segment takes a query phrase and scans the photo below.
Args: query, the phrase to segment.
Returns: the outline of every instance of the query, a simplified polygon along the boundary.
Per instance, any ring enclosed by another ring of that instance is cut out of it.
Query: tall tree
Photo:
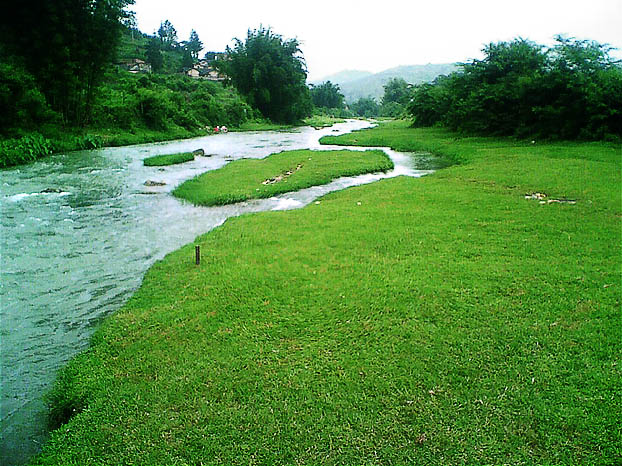
[[[158,73],[162,71],[164,62],[161,50],[161,43],[159,39],[152,37],[149,41],[146,51],[146,60],[151,66],[153,72]]]
[[[178,39],[176,30],[173,26],[171,22],[167,19],[161,23],[157,33],[164,47],[170,49],[177,45],[177,41]]]
[[[188,40],[185,45],[186,48],[190,53],[193,59],[197,60],[200,52],[203,48],[203,44],[200,40],[197,32],[193,29]]]
[[[410,86],[403,78],[392,78],[383,86],[384,90],[384,94],[381,102],[383,106],[392,103],[396,103],[404,105],[408,102],[410,91],[409,93]]]
[[[191,51],[186,48],[184,48],[182,53],[182,57],[181,64],[182,71],[184,71],[188,70],[193,67],[194,63],[194,61]]]
[[[286,39],[261,26],[259,30],[249,31],[244,42],[236,38],[234,48],[227,47],[228,59],[216,61],[219,69],[227,75],[230,81],[246,99],[266,117],[278,122],[290,123],[300,120],[311,113],[311,101],[308,87],[306,85],[306,66],[296,39]]]

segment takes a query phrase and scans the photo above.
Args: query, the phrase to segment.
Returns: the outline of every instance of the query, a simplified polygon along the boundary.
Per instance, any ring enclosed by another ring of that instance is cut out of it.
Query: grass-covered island
[[[379,150],[357,151],[322,151],[298,150],[281,152],[259,160],[246,159],[235,161],[218,170],[207,172],[183,183],[173,191],[173,195],[187,200],[197,205],[224,205],[252,199],[267,198],[279,194],[298,190],[327,183],[341,176],[351,176],[367,173],[388,171],[393,168],[393,163],[385,153]]]
[[[183,163],[194,160],[194,154],[191,152],[184,152],[186,153],[181,153],[158,155],[149,157],[143,160],[144,166],[164,166],[178,164]]]
[[[300,210],[240,216],[196,240],[205,256],[199,267],[194,265],[194,244],[184,247],[153,266],[135,296],[95,332],[90,349],[73,360],[61,374],[51,397],[54,419],[67,422],[54,431],[36,464],[615,464],[622,452],[620,417],[622,411],[620,289],[621,145],[601,143],[535,143],[493,138],[466,138],[441,129],[412,129],[401,123],[342,137],[343,141],[413,150],[429,149],[462,162],[424,178],[395,178],[331,194]],[[231,172],[221,171],[222,180],[230,180]]]

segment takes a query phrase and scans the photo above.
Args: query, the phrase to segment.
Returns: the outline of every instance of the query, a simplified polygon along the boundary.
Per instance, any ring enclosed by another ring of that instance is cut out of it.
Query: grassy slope
[[[445,132],[390,127],[354,136],[360,143],[399,140],[401,148],[435,147],[442,152],[459,155],[469,162],[420,179],[397,178],[328,195],[320,203],[298,211],[265,213],[232,219],[222,227],[197,239],[206,257],[198,268],[193,263],[194,246],[188,245],[152,267],[136,295],[98,330],[90,350],[74,360],[60,378],[56,408],[88,407],[55,433],[37,464],[193,464],[206,463],[251,464],[506,463],[613,464],[621,455],[620,290],[620,147],[595,144],[520,145],[507,140],[459,139]],[[578,199],[577,205],[543,204],[523,198],[531,190]]]
[[[278,153],[261,160],[243,160],[235,161],[218,170],[207,172],[182,184],[174,190],[173,195],[188,200],[198,205],[225,205],[250,199],[267,198],[283,193],[323,184],[341,176],[352,176],[364,173],[387,171],[394,166],[384,151],[320,151],[299,150]],[[266,181],[282,175],[287,172],[292,174],[275,183],[262,184]]]

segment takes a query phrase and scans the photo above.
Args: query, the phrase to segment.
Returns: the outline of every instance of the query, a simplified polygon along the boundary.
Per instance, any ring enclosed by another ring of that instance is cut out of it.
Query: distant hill
[[[434,80],[437,76],[447,74],[458,69],[457,64],[428,64],[426,65],[418,65],[402,66],[390,69],[374,74],[364,71],[344,71],[329,76],[314,83],[320,83],[329,80],[335,84],[339,84],[341,91],[347,102],[351,103],[363,97],[373,97],[379,102],[384,93],[383,87],[391,78],[401,78],[411,84],[418,84]]]
[[[352,70],[346,70],[330,75],[318,80],[311,81],[311,84],[320,84],[330,80],[334,84],[341,84],[353,81],[367,77],[372,76],[374,73],[368,71]]]

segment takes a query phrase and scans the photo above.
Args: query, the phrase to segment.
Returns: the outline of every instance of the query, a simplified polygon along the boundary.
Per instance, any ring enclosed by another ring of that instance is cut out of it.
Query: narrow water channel
[[[328,192],[399,175],[421,176],[431,171],[417,169],[417,156],[386,150],[396,165],[391,173],[342,178],[329,184],[262,200],[211,208],[195,207],[171,196],[170,191],[180,183],[205,171],[219,168],[232,160],[243,158],[262,158],[279,151],[305,148],[320,149],[319,138],[327,134],[341,134],[369,126],[367,122],[349,121],[320,131],[307,127],[284,132],[232,133],[180,141],[59,154],[30,165],[2,171],[0,185],[1,232],[0,237],[0,378],[1,387],[0,464],[22,464],[39,450],[46,437],[46,414],[43,395],[53,382],[57,372],[71,357],[88,346],[90,336],[101,319],[120,307],[138,287],[146,270],[157,260],[224,222],[227,218],[249,212],[299,208]],[[187,151],[202,148],[211,157],[199,157],[193,162],[161,168],[143,166],[142,159],[152,155]],[[144,186],[147,180],[167,183],[163,186]],[[324,150],[337,147],[321,146]]]

